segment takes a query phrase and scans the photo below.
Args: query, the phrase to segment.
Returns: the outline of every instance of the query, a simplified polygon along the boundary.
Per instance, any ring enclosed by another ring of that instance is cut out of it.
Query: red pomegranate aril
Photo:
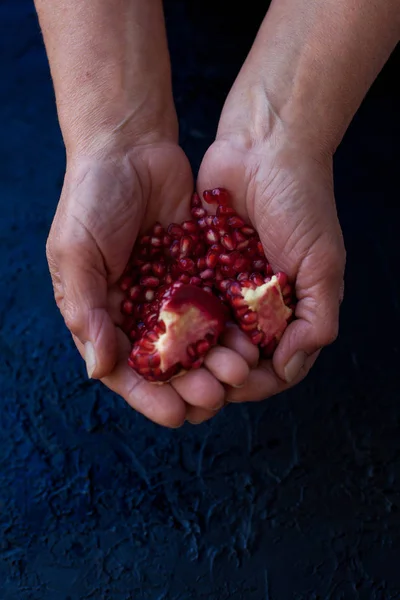
[[[176,239],[172,242],[172,243],[169,249],[169,254],[170,252],[171,257],[175,258],[179,256],[180,252],[180,241]]]
[[[227,234],[226,234],[221,237],[221,243],[226,249],[231,251],[235,249],[236,247],[236,242],[231,235]]]
[[[205,270],[199,273],[200,278],[204,280],[211,279],[213,279],[215,273],[213,269],[208,268],[208,269]]]
[[[226,189],[222,188],[216,188],[211,190],[205,190],[203,193],[203,197],[206,202],[210,204],[227,205],[229,201],[229,194]]]
[[[154,290],[150,289],[148,290],[146,290],[144,297],[147,302],[151,302],[154,298],[155,294]]]
[[[218,233],[214,230],[210,228],[210,229],[207,230],[205,236],[207,241],[211,244],[217,243],[219,241],[219,237]]]
[[[196,345],[194,344],[190,344],[187,348],[187,353],[189,356],[189,357],[193,359],[197,359],[198,354],[197,352]]]
[[[240,256],[234,261],[233,265],[233,269],[239,274],[244,271],[243,270],[248,268],[249,267],[249,263],[248,262],[244,257]]]
[[[180,256],[181,258],[185,258],[190,252],[193,245],[193,243],[192,239],[188,236],[183,236],[180,240]]]
[[[197,233],[198,229],[198,228],[197,224],[193,221],[189,220],[190,221],[184,221],[182,224],[182,228],[185,232],[195,234],[193,233]]]
[[[181,271],[189,273],[193,273],[195,269],[195,264],[193,260],[189,258],[180,258],[178,262],[178,266]]]
[[[201,206],[201,201],[200,197],[197,192],[194,192],[191,199],[191,206],[193,207],[197,207]]]
[[[248,237],[256,235],[256,231],[251,227],[247,226],[245,226],[241,228],[241,233]]]
[[[249,279],[249,273],[247,272],[242,272],[237,275],[237,281],[243,282]]]
[[[124,300],[121,307],[122,308],[122,312],[127,315],[131,315],[134,311],[134,305],[132,301],[128,300]]]
[[[172,241],[172,237],[167,234],[165,234],[162,238],[162,242],[164,247],[169,247]]]
[[[215,216],[212,220],[212,226],[219,230],[226,228],[227,222],[227,221],[226,217]]]
[[[143,235],[139,240],[139,245],[142,246],[146,246],[150,244],[151,236],[149,235]]]
[[[211,286],[204,285],[202,289],[206,292],[210,294],[213,294],[213,290]]]
[[[188,284],[190,281],[190,276],[185,273],[179,276],[179,281],[181,281],[183,283]]]
[[[143,276],[152,272],[152,263],[150,262],[146,262],[148,263],[144,263],[140,268],[140,271]]]
[[[222,265],[220,268],[222,275],[226,278],[232,277],[235,275],[235,271],[232,265]]]
[[[180,238],[184,235],[184,231],[180,225],[173,223],[168,226],[168,227],[167,231],[170,236],[174,238]]]
[[[197,264],[197,269],[200,271],[206,269],[207,267],[206,261],[205,257],[200,257],[202,258],[198,258],[197,261],[196,266]]]
[[[193,249],[193,255],[196,257],[204,257],[207,251],[206,246],[202,241],[200,241],[196,243]]]
[[[132,286],[129,290],[129,298],[133,301],[138,300],[141,296],[143,292],[143,288],[139,285],[134,285],[136,286]]]
[[[206,212],[203,208],[199,207],[196,207],[191,210],[192,216],[196,218],[196,219],[200,219],[204,217],[207,213]]]
[[[126,292],[132,285],[133,281],[133,277],[131,276],[125,275],[120,281],[119,285],[122,291]]]
[[[153,263],[152,268],[153,274],[157,277],[161,278],[165,275],[166,271],[166,265],[162,263],[158,262],[154,262],[156,263]]]
[[[157,277],[153,276],[143,276],[140,281],[140,285],[144,287],[156,288],[160,285],[160,281]]]
[[[163,245],[162,242],[161,238],[153,236],[150,241],[151,246],[157,248],[161,247]]]
[[[219,256],[217,253],[210,250],[207,254],[206,259],[206,264],[210,269],[214,269],[218,262]]]
[[[158,222],[154,224],[152,232],[153,232],[154,236],[160,237],[159,236],[163,235],[164,231],[164,230],[163,226],[159,223]]]
[[[257,286],[261,286],[265,283],[264,279],[260,274],[256,273],[252,273],[250,276],[250,280]]]
[[[216,213],[217,216],[229,216],[236,215],[236,212],[232,207],[228,206],[220,206],[222,205],[218,206]]]
[[[256,271],[261,271],[265,268],[266,264],[266,261],[262,259],[255,259],[252,264],[252,268]]]
[[[228,218],[227,223],[230,227],[235,228],[240,228],[244,226],[245,225],[245,221],[240,217],[236,215],[235,215]]]
[[[191,277],[189,283],[192,285],[194,285],[198,286],[203,284],[203,280],[201,278],[194,276],[195,277]]]
[[[257,323],[258,319],[258,317],[256,313],[248,310],[242,317],[242,319],[243,323],[248,324],[252,324]]]
[[[210,342],[209,342],[205,339],[198,341],[196,345],[197,354],[200,356],[205,355],[208,351],[210,348]]]

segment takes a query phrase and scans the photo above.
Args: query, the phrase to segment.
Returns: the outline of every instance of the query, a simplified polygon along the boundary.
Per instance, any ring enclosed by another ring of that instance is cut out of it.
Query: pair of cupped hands
[[[258,401],[281,392],[298,383],[307,375],[322,349],[337,337],[340,304],[343,294],[345,252],[334,200],[331,153],[324,150],[307,135],[294,134],[275,114],[256,115],[242,107],[242,93],[232,90],[222,112],[216,138],[204,156],[195,185],[189,161],[178,143],[177,125],[171,126],[170,132],[144,129],[130,144],[115,131],[103,142],[69,154],[63,190],[47,243],[47,255],[57,304],[92,377],[98,379],[128,402],[130,406],[156,423],[169,427],[179,427],[186,420],[195,425],[213,417],[228,402]],[[137,237],[158,220],[164,225],[190,218],[190,199],[195,187],[199,193],[213,187],[225,187],[231,193],[235,210],[258,230],[267,257],[275,270],[283,270],[294,281],[297,299],[296,318],[287,328],[271,361],[260,359],[258,350],[236,326],[228,325],[218,346],[209,351],[202,367],[162,385],[148,384],[127,365],[130,343],[121,330],[120,295],[117,283],[126,265]]]

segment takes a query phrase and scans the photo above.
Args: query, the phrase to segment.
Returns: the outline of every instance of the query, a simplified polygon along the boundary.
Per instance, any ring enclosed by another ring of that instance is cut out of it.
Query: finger
[[[81,233],[77,232],[76,237],[69,242],[57,242],[55,251],[48,245],[48,258],[53,281],[57,287],[58,304],[68,329],[85,345],[85,358],[89,377],[101,378],[111,372],[116,362],[117,356],[117,344],[115,327],[108,310],[109,304],[106,274],[104,266],[96,246]],[[55,275],[55,263],[57,267],[57,275]]]
[[[186,416],[186,404],[169,384],[155,385],[146,381],[127,365],[127,360],[130,344],[121,330],[117,330],[117,336],[119,348],[118,362],[112,372],[101,380],[108,388],[124,398],[131,407],[152,421],[160,425],[171,428],[178,428],[184,423]],[[86,350],[83,345],[75,335],[74,340],[83,358]]]
[[[259,359],[259,351],[257,346],[252,343],[246,335],[241,331],[237,325],[229,324],[224,331],[220,339],[220,344],[234,351],[243,357],[251,369],[257,366]]]
[[[219,381],[206,369],[202,368],[190,371],[184,375],[176,378],[171,381],[171,385],[181,397],[184,400],[190,405],[204,409],[214,411],[218,410],[224,405],[225,395],[225,390]]]
[[[220,411],[211,411],[198,407],[188,405],[187,410],[186,420],[193,425],[198,425],[215,417]]]
[[[248,377],[250,369],[243,357],[233,350],[232,349],[220,346],[216,346],[209,351],[206,356],[204,361],[204,365],[215,378],[221,382],[234,387],[240,387],[244,385]]]
[[[247,381],[244,387],[239,389],[231,389],[227,395],[227,401],[232,403],[239,402],[248,402],[259,401],[280,393],[286,390],[300,382],[306,376],[318,357],[320,351],[318,351],[307,358],[293,383],[288,384],[281,380],[276,374],[270,360],[266,361],[261,361],[259,366],[255,369],[251,370]]]
[[[330,248],[325,244],[317,243],[300,267],[296,283],[296,293],[298,300],[295,311],[296,318],[285,331],[273,356],[273,365],[277,374],[288,383],[294,382],[306,359],[319,349],[324,347],[334,342],[338,334],[340,305],[343,280],[344,258],[339,248]]]

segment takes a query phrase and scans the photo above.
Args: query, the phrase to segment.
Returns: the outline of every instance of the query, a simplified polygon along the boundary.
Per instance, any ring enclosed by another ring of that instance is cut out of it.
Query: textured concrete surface
[[[398,186],[399,93],[394,90],[399,71],[399,55],[393,57],[366,99],[338,152],[335,173],[338,204],[348,250],[347,286],[339,341],[325,351],[308,380],[289,393],[259,404],[229,407],[211,423],[171,432],[151,424],[98,384],[85,380],[85,372],[55,307],[43,249],[62,183],[64,159],[47,65],[33,7],[28,0],[4,0],[0,3],[1,105],[0,162],[0,397],[0,600],[343,600],[387,600],[400,598],[400,416],[399,371],[400,292],[398,267],[400,210]],[[255,31],[261,8],[249,4],[246,19],[242,10],[224,15],[221,1],[201,3],[167,2],[176,95],[182,126],[182,142],[196,167],[213,135],[221,103]]]

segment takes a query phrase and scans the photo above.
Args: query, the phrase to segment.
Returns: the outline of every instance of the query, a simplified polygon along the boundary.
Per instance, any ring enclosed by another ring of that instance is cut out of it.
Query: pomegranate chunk
[[[147,328],[139,341],[134,344],[129,359],[129,364],[139,373],[148,380],[161,382],[169,380],[183,370],[200,367],[207,351],[216,344],[219,336],[223,331],[227,317],[227,313],[221,301],[213,295],[193,286],[180,283],[175,283],[167,289],[160,300],[159,307],[151,327]]]

